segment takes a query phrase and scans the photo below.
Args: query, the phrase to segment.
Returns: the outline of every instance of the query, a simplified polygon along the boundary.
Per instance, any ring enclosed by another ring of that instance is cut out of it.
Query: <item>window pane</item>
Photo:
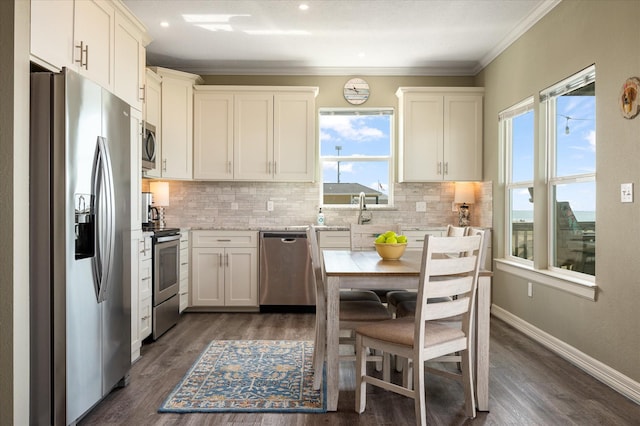
[[[588,173],[595,173],[596,128],[595,103],[595,83],[592,83],[556,98],[557,123],[556,128],[556,176],[563,176],[578,175]]]
[[[511,252],[512,256],[533,261],[533,245],[534,241],[533,226],[533,199],[532,195],[533,191],[522,188],[510,189],[511,211]]]
[[[554,247],[553,265],[560,268],[567,269],[595,276],[595,226],[596,222],[595,207],[595,182],[586,182],[555,185],[553,190],[554,196],[553,200],[554,214],[554,232],[555,236]]]
[[[533,181],[534,149],[534,115],[533,111],[529,111],[517,116],[512,119],[512,144],[511,148],[512,182],[520,182]]]
[[[357,204],[358,195],[363,191],[366,195],[366,204],[389,204],[391,145],[391,124],[394,116],[388,113],[382,114],[373,112],[369,116],[366,111],[358,111],[357,114],[342,113],[337,115],[320,114],[319,122],[320,130],[320,149],[322,169],[323,195],[323,204]]]

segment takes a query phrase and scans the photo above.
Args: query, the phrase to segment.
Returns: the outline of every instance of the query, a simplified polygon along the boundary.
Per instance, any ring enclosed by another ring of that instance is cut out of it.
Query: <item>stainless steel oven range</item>
[[[176,324],[179,317],[179,285],[180,281],[179,272],[180,233],[178,228],[166,228],[162,229],[153,229],[152,245],[153,249],[152,257],[153,269],[152,274],[153,278],[152,303],[152,338],[155,340]]]

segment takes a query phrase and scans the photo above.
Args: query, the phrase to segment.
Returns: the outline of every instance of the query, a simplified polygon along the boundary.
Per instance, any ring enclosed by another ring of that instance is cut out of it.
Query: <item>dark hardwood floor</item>
[[[158,414],[157,409],[211,340],[218,339],[274,339],[313,340],[313,314],[296,314],[188,313],[183,315],[178,325],[157,341],[142,346],[142,356],[132,367],[130,384],[125,388],[115,390],[81,421],[81,425],[359,425],[415,425],[413,400],[376,388],[368,387],[367,410],[359,416],[354,410],[354,387],[353,366],[345,362],[341,367],[341,387],[338,412],[322,414],[259,414],[255,413],[191,414]],[[462,389],[458,383],[432,375],[427,376],[428,423],[435,425],[640,425],[640,407],[557,356],[498,319],[491,318],[490,412],[479,412],[474,420],[464,417]]]

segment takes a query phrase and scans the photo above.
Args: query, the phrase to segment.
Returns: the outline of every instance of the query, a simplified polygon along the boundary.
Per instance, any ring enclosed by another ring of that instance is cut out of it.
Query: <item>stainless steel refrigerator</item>
[[[126,384],[130,368],[131,317],[130,270],[131,266],[130,221],[130,108],[126,103],[94,83],[71,71],[65,70],[61,73],[31,73],[30,217],[30,344],[30,424],[71,424],[80,418],[115,387]]]

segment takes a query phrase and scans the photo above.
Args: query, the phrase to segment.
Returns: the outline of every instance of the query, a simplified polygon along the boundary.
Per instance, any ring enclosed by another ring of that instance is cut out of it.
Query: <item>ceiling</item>
[[[333,75],[474,75],[561,1],[559,0],[247,0],[122,0],[125,4],[146,26],[152,41],[147,48],[147,63],[200,74]],[[303,3],[309,7],[306,11],[298,8]]]

